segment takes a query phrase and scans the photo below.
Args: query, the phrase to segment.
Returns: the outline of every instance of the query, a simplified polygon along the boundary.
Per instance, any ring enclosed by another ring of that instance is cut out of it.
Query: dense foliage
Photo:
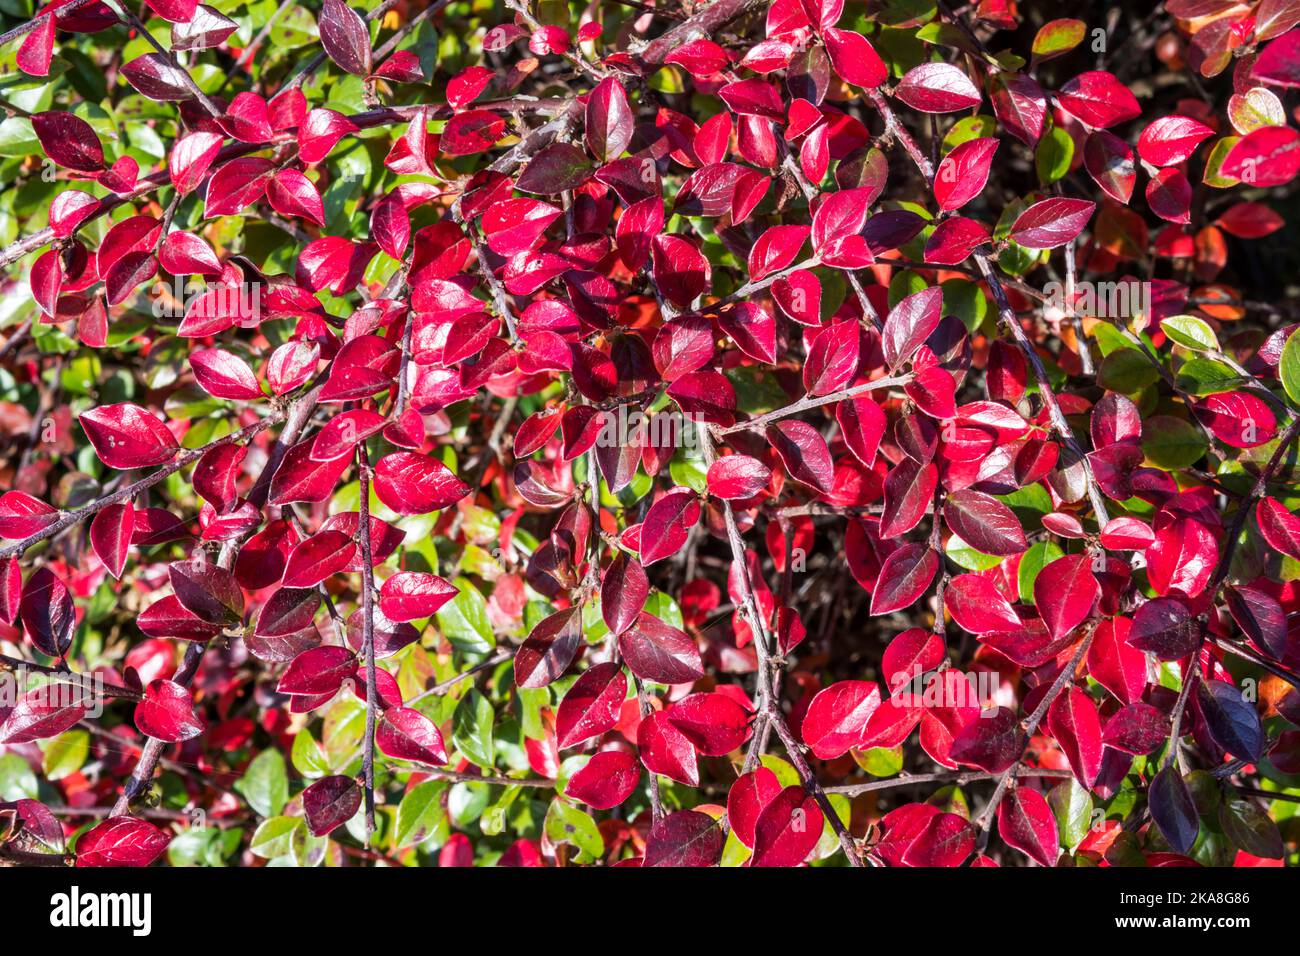
[[[824,865],[893,866],[1283,864],[1300,841],[1300,487],[1300,345],[1279,269],[1300,138],[1287,95],[1300,84],[1300,2],[1184,0],[1156,6],[907,0],[506,1],[388,0],[364,12],[339,1],[61,0],[34,11],[7,0],[0,97],[0,327],[0,669],[0,862],[49,865]]]

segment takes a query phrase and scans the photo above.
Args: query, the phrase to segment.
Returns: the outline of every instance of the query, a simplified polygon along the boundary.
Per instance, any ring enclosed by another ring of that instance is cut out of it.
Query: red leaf
[[[1054,197],[1033,204],[1014,221],[1009,237],[1018,244],[1031,249],[1048,249],[1062,246],[1076,238],[1087,225],[1096,207],[1095,203],[1085,200]]]
[[[730,64],[732,58],[725,49],[708,39],[699,39],[681,45],[674,49],[664,58],[664,62],[680,65],[698,79],[708,78],[717,74]]]
[[[331,695],[337,692],[345,680],[355,679],[357,672],[357,660],[355,654],[347,648],[333,645],[323,645],[306,651],[296,656],[280,679],[277,689],[280,693],[313,696]]]
[[[780,120],[784,119],[785,111],[781,98],[775,87],[762,79],[753,78],[727,84],[718,91],[718,95],[731,110],[740,115],[760,116],[767,119]]]
[[[699,753],[706,756],[724,756],[741,747],[750,736],[750,712],[728,694],[712,692],[691,694],[676,703],[666,712],[670,722],[689,739]]]
[[[1300,32],[1291,30],[1267,45],[1257,57],[1250,71],[1251,77],[1272,85],[1288,88],[1300,86]],[[1261,19],[1256,24],[1256,29],[1262,31],[1265,22],[1262,16],[1262,7],[1268,4],[1263,4],[1260,11]]]
[[[924,63],[908,72],[896,89],[894,95],[913,108],[925,113],[948,113],[966,109],[979,105],[981,98],[979,91],[964,71],[948,63]]]
[[[815,799],[798,785],[784,788],[762,809],[755,824],[752,866],[790,867],[801,864],[818,844],[823,830],[824,817]]]
[[[944,593],[945,604],[954,621],[965,630],[975,634],[1018,629],[1021,622],[1011,604],[1002,594],[991,579],[979,574],[961,574],[951,579]]]
[[[1008,845],[1023,852],[1033,860],[1043,866],[1049,867],[1054,865],[1059,855],[1059,837],[1055,816],[1041,794],[1024,786],[1017,786],[1005,795],[998,807],[997,818],[999,834]]]
[[[79,420],[101,461],[109,467],[122,470],[147,467],[164,463],[172,459],[180,448],[175,437],[154,415],[134,404],[123,403],[94,408],[82,413]]]
[[[611,634],[618,636],[631,626],[641,612],[649,595],[649,580],[639,560],[620,550],[603,575],[600,599],[602,617]]]
[[[573,661],[582,639],[582,617],[579,607],[556,611],[538,623],[515,655],[514,670],[516,684],[522,688],[544,687],[560,677]]]
[[[439,142],[440,150],[450,156],[473,155],[489,149],[505,135],[506,125],[505,119],[488,110],[472,110],[457,115],[447,122]]]
[[[1214,131],[1203,123],[1185,116],[1174,116],[1160,118],[1146,126],[1139,137],[1137,148],[1142,159],[1152,165],[1162,167],[1175,165],[1188,159],[1202,141],[1214,135]]]
[[[891,553],[882,564],[879,576],[873,592],[870,613],[874,616],[888,613],[911,606],[928,588],[938,570],[940,561],[937,553],[921,542],[904,545]]]
[[[319,532],[296,545],[288,556],[283,581],[284,587],[295,588],[314,587],[332,575],[346,569],[352,562],[357,552],[357,544],[351,537],[339,531],[328,530]]]
[[[1082,73],[1066,82],[1057,95],[1057,101],[1062,109],[1087,125],[1096,129],[1106,129],[1137,117],[1142,113],[1133,93],[1112,74],[1105,71],[1090,71]]]
[[[339,140],[350,133],[357,132],[358,128],[351,120],[334,110],[318,108],[311,110],[298,128],[297,137],[299,148],[299,158],[304,162],[310,164],[318,163],[327,157]]]
[[[619,649],[631,671],[643,680],[667,684],[689,683],[703,676],[703,664],[696,642],[684,632],[643,611],[634,624],[619,637]]]
[[[21,491],[9,491],[0,496],[0,538],[20,539],[40,532],[59,520],[59,511],[44,502]]]
[[[771,479],[771,470],[759,460],[745,455],[728,455],[716,460],[708,470],[707,485],[710,494],[726,499],[749,499],[760,493],[768,484]]]
[[[1278,500],[1266,495],[1257,504],[1255,516],[1260,532],[1266,543],[1272,548],[1292,558],[1300,559],[1300,518],[1293,514]]]
[[[1153,652],[1160,660],[1179,660],[1191,654],[1200,644],[1199,629],[1186,604],[1180,599],[1162,597],[1148,601],[1136,610],[1127,640],[1136,649]]]
[[[302,794],[303,811],[311,833],[318,837],[325,836],[352,818],[360,808],[362,799],[361,789],[356,780],[350,777],[334,775],[324,777],[307,787]]]
[[[442,735],[435,723],[418,710],[396,705],[385,710],[376,732],[376,743],[380,750],[389,757],[437,767],[446,764],[448,758]]]
[[[942,289],[937,285],[926,288],[903,299],[891,310],[885,321],[882,336],[882,346],[886,362],[893,368],[912,359],[913,355],[937,327],[942,316]]]
[[[813,699],[804,717],[801,730],[802,736],[816,757],[823,760],[830,760],[840,756],[852,748],[860,747],[866,739],[867,723],[881,702],[879,687],[874,682],[847,680],[835,683],[819,692]]]
[[[643,566],[648,566],[679,551],[686,543],[690,530],[698,523],[701,511],[697,495],[688,488],[674,488],[662,495],[648,510],[641,529],[640,558]]]
[[[348,73],[359,76],[365,76],[371,72],[372,61],[369,30],[361,16],[341,0],[325,0],[318,23],[321,42],[326,52],[333,61]]]
[[[270,160],[260,157],[243,157],[228,161],[216,171],[209,182],[205,199],[204,216],[209,218],[237,214],[247,206],[257,202],[261,199],[275,170],[274,164]]]
[[[613,662],[603,662],[592,666],[577,679],[565,694],[556,712],[556,740],[558,748],[563,749],[575,746],[594,737],[598,737],[613,729],[618,722],[620,711],[627,695],[627,680],[621,666]]]
[[[1024,740],[1017,716],[1010,708],[1000,707],[991,716],[984,711],[979,718],[971,721],[962,728],[953,739],[949,752],[950,757],[955,763],[976,767],[991,773],[1001,773],[1020,760],[1024,749]]]
[[[314,183],[299,171],[292,169],[285,169],[275,172],[266,186],[266,195],[272,207],[284,216],[301,217],[321,226],[325,225],[325,216],[322,199]]]
[[[135,726],[146,736],[169,743],[177,743],[200,735],[204,729],[204,721],[194,713],[194,702],[189,691],[179,684],[169,680],[153,680],[146,689],[144,700],[137,705],[134,716]]]
[[[1065,753],[1076,779],[1082,787],[1090,790],[1101,768],[1103,755],[1101,722],[1095,705],[1085,690],[1073,685],[1052,703],[1047,715],[1047,728]]]
[[[24,72],[34,76],[47,76],[51,64],[55,34],[56,20],[55,16],[48,16],[39,21],[34,29],[24,38],[16,55],[16,61],[19,68]]]
[[[337,482],[349,465],[351,459],[344,457],[324,462],[313,460],[310,456],[315,441],[314,437],[294,445],[285,455],[271,482],[269,494],[269,504],[282,505],[300,501],[323,501],[333,493]]]
[[[762,765],[749,773],[742,775],[732,784],[727,801],[727,816],[733,832],[744,845],[753,849],[756,825],[761,812],[783,790],[774,772]]]
[[[914,867],[955,867],[961,865],[975,848],[976,837],[974,829],[969,822],[957,814],[940,812],[929,819],[907,848],[902,859],[904,865]]]
[[[204,390],[215,397],[236,400],[260,399],[263,393],[252,370],[245,361],[232,353],[217,348],[201,349],[191,353],[189,359],[197,381]]]
[[[428,456],[410,452],[394,452],[379,460],[375,466],[375,492],[382,502],[395,512],[402,515],[423,514],[444,509],[469,494],[470,488],[441,462]]]
[[[215,132],[199,130],[184,136],[176,142],[168,158],[168,166],[171,180],[180,194],[187,194],[197,188],[221,149],[223,137]]]
[[[162,268],[174,275],[184,275],[201,274],[205,276],[220,276],[222,272],[222,265],[209,244],[203,239],[191,233],[175,231],[168,234],[161,245],[159,258]]]
[[[834,70],[846,82],[862,88],[873,89],[880,86],[888,77],[887,68],[868,40],[857,32],[827,27],[822,34]]]
[[[421,572],[399,572],[385,580],[380,591],[379,608],[390,621],[407,622],[430,617],[459,593],[457,587],[439,576]]]
[[[789,266],[795,259],[810,234],[810,228],[802,225],[778,225],[768,229],[760,236],[751,249],[748,258],[748,264],[751,281],[758,281]]]
[[[135,518],[134,509],[130,501],[106,506],[95,517],[90,526],[90,539],[93,550],[114,578],[120,579],[134,534]]]
[[[670,722],[663,711],[655,711],[644,717],[638,726],[636,743],[642,763],[652,773],[664,776],[691,787],[698,787],[699,779],[696,752],[688,738]]]
[[[1054,638],[1064,638],[1088,617],[1102,592],[1091,570],[1092,558],[1086,554],[1066,555],[1047,564],[1035,579],[1033,588],[1034,602],[1050,635]]]
[[[1127,704],[1139,701],[1146,686],[1146,657],[1140,650],[1130,645],[1128,638],[1133,624],[1128,618],[1114,617],[1102,621],[1097,627],[1087,654],[1087,665],[1089,674],[1123,703]]]
[[[683,810],[668,815],[653,824],[647,839],[643,867],[707,867],[715,865],[720,858],[725,840],[725,835],[717,820],[705,813],[693,810]]]
[[[570,776],[565,789],[566,795],[598,810],[607,810],[622,804],[635,790],[640,779],[640,771],[635,756],[625,751],[602,751],[591,756],[590,760],[579,770]]]
[[[1194,518],[1182,516],[1155,531],[1155,540],[1146,550],[1145,555],[1148,567],[1148,579],[1154,591],[1162,596],[1177,592],[1190,598],[1199,595],[1207,586],[1219,557],[1218,545],[1213,533],[1208,527]]]
[[[1105,726],[1103,740],[1106,745],[1135,756],[1145,756],[1165,742],[1170,733],[1168,717],[1153,706],[1136,699],[1111,715]]]
[[[57,736],[75,725],[87,715],[90,701],[85,698],[83,689],[70,686],[68,696],[64,697],[43,688],[27,692],[9,711],[0,727],[0,742],[9,745],[17,745]]]
[[[103,149],[98,137],[89,123],[74,114],[57,111],[47,111],[31,115],[30,120],[33,129],[46,155],[57,165],[82,173],[96,173],[104,167]]]
[[[99,823],[83,834],[76,842],[77,867],[147,867],[161,857],[170,842],[170,836],[149,823],[127,816],[116,816]]]
[[[614,77],[605,77],[588,96],[585,117],[585,132],[587,145],[599,162],[605,163],[617,158],[624,152],[632,138],[634,119],[626,94],[620,82]]]
[[[768,440],[776,451],[791,478],[820,492],[826,492],[831,489],[834,478],[833,464],[826,441],[812,424],[796,420],[784,420],[768,426],[765,433]]]
[[[1127,204],[1131,198],[1136,179],[1136,168],[1133,151],[1126,142],[1105,130],[1099,130],[1092,133],[1085,142],[1084,153],[1085,169],[1094,180],[1110,197],[1123,204]]]
[[[969,545],[982,553],[998,556],[1007,556],[1021,553],[1028,547],[1022,526],[1009,507],[991,496],[984,493],[967,489],[950,494],[944,505],[944,518],[950,529]]]
[[[492,81],[496,74],[492,70],[482,66],[471,66],[460,72],[447,83],[446,96],[448,105],[457,110],[461,109],[477,98]]]
[[[940,163],[934,179],[934,194],[941,210],[956,210],[983,192],[999,142],[994,136],[969,140],[958,145]]]

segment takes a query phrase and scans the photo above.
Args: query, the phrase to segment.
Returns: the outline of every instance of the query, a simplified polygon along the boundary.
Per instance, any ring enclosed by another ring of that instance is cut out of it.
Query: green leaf
[[[1117,350],[1105,356],[1098,370],[1098,384],[1106,389],[1131,396],[1157,381],[1159,373],[1142,352],[1134,348],[1127,348]]]
[[[1033,584],[1043,567],[1065,554],[1063,550],[1055,541],[1047,540],[1034,543],[1022,556],[1017,573],[1017,583],[1020,600],[1028,604],[1033,604]]]
[[[1176,381],[1179,387],[1190,394],[1197,397],[1234,391],[1241,388],[1245,380],[1228,366],[1218,360],[1197,356],[1182,364],[1176,374]]]
[[[903,747],[900,745],[892,748],[878,747],[873,747],[859,753],[855,753],[855,758],[857,762],[865,771],[873,776],[885,778],[894,776],[901,771],[904,761]]]
[[[291,850],[291,842],[294,831],[301,827],[305,828],[305,822],[301,817],[273,816],[262,823],[255,832],[249,845],[250,852],[267,860],[287,855]]]
[[[291,761],[293,766],[303,777],[312,780],[328,775],[332,769],[327,756],[310,731],[305,728],[294,737],[291,753]]]
[[[1291,334],[1288,338],[1283,349],[1279,366],[1279,375],[1287,395],[1295,405],[1300,406],[1300,335]]]
[[[593,819],[586,813],[566,800],[558,797],[551,804],[545,819],[545,832],[554,843],[568,843],[578,848],[583,856],[591,860],[597,859],[604,853],[604,841]]]
[[[1057,821],[1061,845],[1067,849],[1071,849],[1081,843],[1090,830],[1093,805],[1091,795],[1072,778],[1057,784],[1048,794],[1048,802],[1053,811]]]
[[[442,804],[442,796],[448,786],[445,781],[431,780],[420,783],[405,794],[398,807],[394,846],[399,849],[421,843],[438,833],[442,834],[441,842],[445,841],[449,828],[447,814]]]
[[[88,756],[90,743],[88,731],[81,729],[72,729],[44,743],[43,770],[48,780],[57,781],[79,770]]]
[[[495,716],[492,705],[482,694],[474,689],[459,702],[453,715],[452,739],[454,744],[466,758],[484,769],[494,768],[494,752],[493,727]]]
[[[289,789],[286,764],[283,756],[277,750],[265,750],[252,760],[243,777],[234,784],[234,789],[245,797],[251,807],[261,816],[272,817],[280,813],[287,801]]]
[[[38,795],[38,786],[36,776],[23,758],[15,753],[0,754],[0,800],[11,801],[22,799],[36,799]]]
[[[459,591],[455,598],[436,613],[439,628],[452,646],[467,653],[485,654],[497,645],[490,621],[486,601],[471,581],[465,578],[456,578],[453,582]]]
[[[1073,49],[1083,41],[1086,28],[1084,21],[1074,19],[1058,19],[1045,24],[1038,32],[1032,44],[1031,51],[1035,58],[1040,61],[1061,55]]]
[[[195,827],[183,830],[172,839],[167,850],[168,862],[174,867],[201,866],[221,866],[223,857],[222,834],[218,828]]]
[[[1158,415],[1147,420],[1143,427],[1142,449],[1150,463],[1165,470],[1174,471],[1189,467],[1201,458],[1207,450],[1207,443],[1203,434],[1191,423],[1177,417]]]
[[[1200,318],[1190,315],[1179,315],[1163,319],[1160,327],[1171,340],[1184,347],[1197,351],[1219,350],[1219,343],[1212,328]]]
[[[949,559],[964,569],[970,571],[984,571],[1002,564],[1003,558],[985,554],[974,549],[956,535],[952,533],[945,545],[945,553]]]
[[[1226,799],[1219,808],[1219,822],[1225,834],[1235,845],[1253,856],[1270,859],[1282,859],[1285,855],[1285,847],[1276,823],[1261,809],[1251,801],[1239,799]]]
[[[1045,185],[1049,185],[1060,180],[1069,172],[1074,155],[1074,143],[1069,133],[1059,127],[1053,127],[1040,141],[1036,149],[1035,156],[1036,170],[1040,180]]]

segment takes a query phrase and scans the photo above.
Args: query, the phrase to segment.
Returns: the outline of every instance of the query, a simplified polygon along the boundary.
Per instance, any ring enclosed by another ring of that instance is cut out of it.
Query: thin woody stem
[[[169,463],[146,477],[72,511],[63,513],[55,522],[25,538],[0,549],[0,560],[21,554],[39,542],[55,536],[83,520],[96,514],[106,507],[129,500],[200,458],[211,449],[248,439],[282,419],[283,413],[274,413],[266,418],[237,432],[232,433],[198,448],[185,451],[179,454]]]
[[[364,442],[359,442],[356,451],[360,497],[359,504],[358,535],[360,544],[362,573],[363,652],[366,670],[366,734],[364,743],[363,768],[365,799],[366,841],[368,846],[375,827],[374,758],[376,717],[378,707],[375,664],[372,547],[369,516],[370,468]]]
[[[904,386],[912,380],[911,374],[882,378],[819,396],[807,396],[791,404],[749,420],[728,427],[714,429],[714,434],[720,437],[738,432],[760,428],[772,422],[821,406],[834,403],[873,391]]]
[[[782,742],[805,788],[815,799],[832,827],[851,866],[862,867],[863,863],[854,840],[830,802],[826,792],[815,778],[803,754],[800,743],[794,738],[783,717],[773,705],[768,712],[768,720]]]
[[[1024,723],[1020,758],[997,777],[997,786],[986,807],[974,823],[980,832],[977,850],[981,852],[987,843],[991,823],[1010,784],[1022,769],[1024,750],[1053,703],[1064,689],[1073,682],[1079,665],[1092,642],[1096,628],[1090,626],[1088,632],[1081,641],[1069,663],[1064,667],[1035,710]]]

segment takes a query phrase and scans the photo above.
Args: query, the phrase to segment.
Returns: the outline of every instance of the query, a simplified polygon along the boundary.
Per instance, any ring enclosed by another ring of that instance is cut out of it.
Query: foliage
[[[1298,448],[1300,347],[1286,304],[1251,286],[1264,239],[1285,227],[1285,190],[1300,170],[1300,136],[1283,97],[1300,83],[1300,3],[1189,3],[1052,20],[1054,4],[716,0],[706,4],[390,2],[375,6],[148,0],[137,16],[115,0],[58,0],[5,33],[0,215],[6,489],[0,499],[0,662],[18,694],[0,703],[0,856],[19,863],[226,865],[1254,865],[1295,860],[1300,777]]]

